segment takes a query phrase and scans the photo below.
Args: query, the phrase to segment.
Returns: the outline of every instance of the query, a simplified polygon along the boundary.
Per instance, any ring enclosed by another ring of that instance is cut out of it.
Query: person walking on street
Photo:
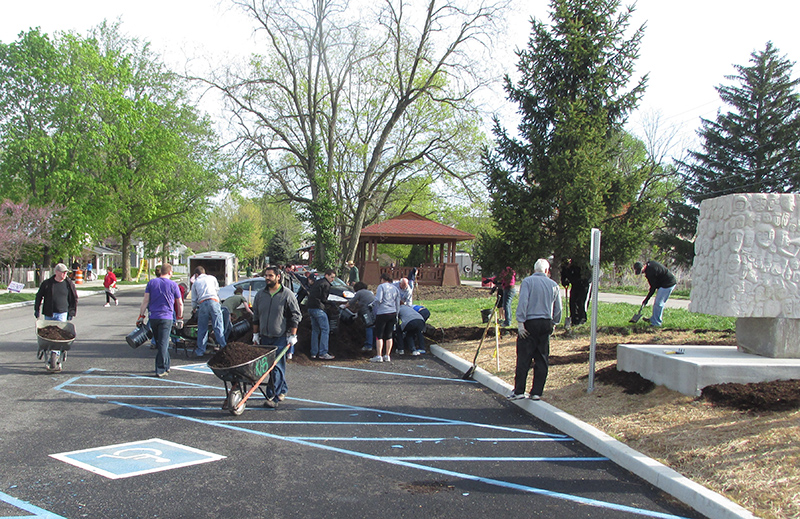
[[[211,321],[217,345],[222,349],[226,344],[224,333],[224,323],[218,294],[219,290],[219,284],[216,277],[206,274],[203,266],[197,266],[194,272],[196,277],[191,289],[191,298],[193,311],[197,311],[197,347],[194,354],[198,357],[202,357],[206,352],[209,321]]]
[[[58,263],[54,269],[54,274],[40,285],[35,297],[34,308],[34,315],[37,320],[43,314],[45,320],[62,321],[70,320],[76,316],[78,295],[74,282],[67,277],[68,269],[64,263]],[[47,369],[51,371],[61,371],[61,351],[52,350],[47,352]]]
[[[558,283],[549,278],[550,266],[546,259],[538,259],[534,265],[534,274],[524,279],[520,288],[516,317],[518,324],[517,355],[513,393],[508,396],[509,401],[526,398],[525,392],[528,373],[533,362],[533,382],[529,398],[540,401],[548,374],[549,339],[555,327],[561,320],[562,305]]]
[[[652,295],[656,294],[653,307],[652,315],[649,321],[652,326],[661,326],[663,322],[663,313],[665,305],[676,285],[677,281],[673,274],[663,265],[654,261],[649,261],[643,265],[639,262],[634,263],[634,271],[637,276],[643,272],[650,286],[650,289],[641,306],[646,306]]]
[[[328,352],[330,329],[328,316],[324,306],[327,304],[331,285],[336,276],[335,270],[329,269],[325,271],[323,277],[315,281],[308,290],[308,299],[306,304],[311,321],[312,326],[311,347],[311,359],[330,360],[336,358]]]
[[[183,303],[177,283],[171,280],[172,272],[172,264],[164,263],[161,267],[159,277],[151,279],[146,285],[144,298],[140,307],[140,314],[136,324],[138,326],[144,323],[145,312],[149,310],[149,318],[148,323],[152,331],[156,344],[155,373],[157,377],[166,377],[170,370],[170,357],[169,352],[170,334],[173,324],[180,330],[183,326]]]
[[[375,296],[374,309],[376,316],[375,328],[376,340],[376,356],[370,359],[371,362],[391,362],[390,354],[392,349],[394,328],[397,321],[397,315],[401,304],[400,297],[400,293],[397,287],[393,284],[391,276],[387,273],[382,273],[380,279],[380,283],[377,288]]]
[[[276,356],[280,354],[285,348],[294,346],[297,342],[297,329],[302,318],[299,304],[293,292],[280,284],[280,268],[271,266],[265,269],[264,276],[266,283],[265,288],[257,293],[253,301],[253,323],[252,328],[254,345],[277,346]],[[266,392],[267,399],[264,407],[276,408],[279,402],[283,400],[288,390],[288,385],[286,379],[286,357],[284,354],[270,374]]]
[[[103,281],[105,292],[106,298],[106,302],[104,307],[110,307],[110,301],[112,298],[115,302],[115,305],[118,305],[118,301],[114,293],[116,289],[116,285],[117,279],[112,269],[108,269]]]

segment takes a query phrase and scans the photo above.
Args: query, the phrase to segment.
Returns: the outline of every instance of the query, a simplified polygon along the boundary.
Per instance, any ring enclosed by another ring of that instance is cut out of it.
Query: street
[[[134,351],[123,339],[133,329],[143,291],[139,286],[119,291],[120,306],[104,308],[102,295],[81,297],[75,324],[78,336],[60,374],[47,373],[37,357],[31,306],[2,310],[0,385],[2,392],[0,435],[0,517],[130,518],[237,517],[483,517],[492,514],[507,517],[701,517],[633,475],[518,408],[430,355],[394,359],[392,363],[376,365],[363,360],[288,364],[289,394],[277,411],[260,407],[264,397],[256,392],[239,418],[221,410],[224,386],[201,362],[174,353],[169,377],[154,378],[154,353],[146,344]]]

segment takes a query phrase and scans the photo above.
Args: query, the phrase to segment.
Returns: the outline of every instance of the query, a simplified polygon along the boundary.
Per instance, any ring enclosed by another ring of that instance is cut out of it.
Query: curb
[[[8,309],[18,308],[28,306],[33,306],[36,300],[32,300],[28,301],[24,301],[12,303],[0,304],[0,311]],[[98,291],[83,291],[78,293],[79,297],[78,300],[82,297],[86,297],[105,293],[105,290],[100,290]]]
[[[739,505],[699,484],[694,482],[672,469],[638,452],[596,428],[544,402],[526,399],[512,402],[534,416],[580,442],[663,491],[710,518],[719,519],[756,519],[755,515]],[[489,389],[503,396],[508,395],[514,387],[479,367],[474,370],[473,379]],[[465,373],[473,365],[464,359],[455,355],[438,345],[433,344],[429,347],[433,354],[458,370]]]

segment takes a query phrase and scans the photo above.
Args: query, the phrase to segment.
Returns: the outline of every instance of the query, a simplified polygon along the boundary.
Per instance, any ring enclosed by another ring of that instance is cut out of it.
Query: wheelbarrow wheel
[[[235,416],[239,416],[243,413],[247,403],[238,404],[243,401],[243,395],[242,390],[236,389],[230,391],[228,399],[228,405],[227,407],[230,413]]]

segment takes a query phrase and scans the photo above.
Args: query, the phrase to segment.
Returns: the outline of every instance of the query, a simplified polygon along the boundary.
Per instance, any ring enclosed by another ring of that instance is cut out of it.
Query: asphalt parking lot
[[[224,385],[199,361],[174,354],[169,377],[153,378],[153,352],[145,345],[133,351],[124,341],[138,314],[141,290],[121,291],[120,307],[102,308],[102,297],[83,297],[75,321],[78,336],[61,373],[47,373],[35,354],[34,320],[30,306],[2,311],[0,382],[5,398],[1,401],[0,517],[313,517],[420,517],[477,517],[495,513],[508,517],[702,517],[624,469],[475,382],[461,380],[461,373],[433,356],[397,358],[387,365],[352,360],[288,366],[289,395],[277,410],[262,408],[263,397],[256,393],[238,418],[222,410]]]

